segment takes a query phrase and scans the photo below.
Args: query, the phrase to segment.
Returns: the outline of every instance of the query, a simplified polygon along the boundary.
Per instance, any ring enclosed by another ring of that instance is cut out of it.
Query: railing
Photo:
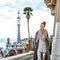
[[[26,53],[13,56],[5,58],[0,59],[1,60],[24,60],[30,58],[32,58],[34,53],[35,52],[31,51],[27,53]]]

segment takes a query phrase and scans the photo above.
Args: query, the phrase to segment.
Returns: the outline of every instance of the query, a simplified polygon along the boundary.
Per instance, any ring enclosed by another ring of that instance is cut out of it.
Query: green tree
[[[27,21],[28,33],[28,37],[30,40],[30,36],[29,25],[29,21],[30,17],[32,14],[33,9],[30,7],[25,7],[24,10],[23,9],[25,16],[26,14]]]

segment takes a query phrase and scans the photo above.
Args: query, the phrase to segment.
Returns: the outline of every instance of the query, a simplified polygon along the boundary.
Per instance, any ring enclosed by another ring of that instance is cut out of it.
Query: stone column
[[[55,12],[55,20],[56,22],[60,22],[60,0],[56,0]]]
[[[60,60],[60,0],[56,0],[55,13],[55,32],[52,45],[52,60]]]
[[[56,0],[55,10],[55,14],[54,25],[54,29],[53,33],[55,36],[55,26],[56,22],[60,22],[60,0]]]

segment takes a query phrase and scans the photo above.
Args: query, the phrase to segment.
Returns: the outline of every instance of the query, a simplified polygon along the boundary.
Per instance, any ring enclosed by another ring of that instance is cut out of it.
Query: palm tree
[[[32,14],[33,9],[30,7],[25,7],[24,10],[23,9],[25,16],[26,14],[27,21],[28,33],[28,37],[30,40],[30,36],[29,25],[29,21],[30,17]]]

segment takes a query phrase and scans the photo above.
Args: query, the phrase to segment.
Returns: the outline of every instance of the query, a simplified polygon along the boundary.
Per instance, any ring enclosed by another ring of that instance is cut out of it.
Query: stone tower
[[[18,52],[16,53],[22,53],[24,49],[23,45],[21,41],[21,37],[20,30],[20,15],[19,17],[20,12],[18,11],[17,23],[17,42],[16,46],[18,46],[16,48]]]
[[[20,32],[20,15],[19,17],[20,12],[18,11],[17,23],[17,43],[21,43],[21,39]]]

